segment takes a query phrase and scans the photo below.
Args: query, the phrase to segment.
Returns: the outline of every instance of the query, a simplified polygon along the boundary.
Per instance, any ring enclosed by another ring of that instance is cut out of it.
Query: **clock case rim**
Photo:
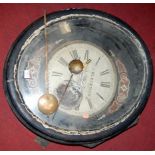
[[[148,69],[147,67],[148,73],[147,78],[145,82],[147,83],[147,87],[144,89],[142,94],[146,94],[138,101],[141,103],[139,107],[130,115],[128,119],[114,128],[112,128],[106,132],[102,133],[104,132],[98,133],[101,135],[100,138],[89,141],[89,139],[87,140],[80,140],[80,139],[76,141],[72,140],[72,137],[70,140],[57,138],[60,136],[55,135],[52,137],[49,136],[44,134],[44,132],[39,129],[35,128],[32,124],[25,119],[25,115],[16,109],[15,103],[12,103],[15,101],[13,101],[8,88],[7,79],[7,71],[9,59],[12,53],[12,51],[16,45],[24,35],[34,24],[41,23],[41,19],[43,22],[43,17],[40,18],[36,20],[22,31],[12,45],[8,53],[7,57],[5,61],[3,72],[3,86],[7,99],[8,102],[12,110],[20,122],[30,130],[34,133],[50,141],[54,141],[54,142],[72,145],[78,145],[91,146],[93,147],[100,143],[117,135],[129,128],[132,124],[142,112],[147,102],[149,96],[151,92],[153,80],[153,67],[150,53],[146,45],[142,39],[136,31],[126,23],[117,17],[114,16],[108,13],[102,11],[91,9],[86,9],[84,8],[80,9],[68,9],[50,13],[47,16],[47,22],[50,15],[50,19],[58,18],[63,15],[64,16],[70,14],[81,14],[98,15],[102,17],[109,18],[127,29],[139,40],[145,53],[147,62],[146,62]]]

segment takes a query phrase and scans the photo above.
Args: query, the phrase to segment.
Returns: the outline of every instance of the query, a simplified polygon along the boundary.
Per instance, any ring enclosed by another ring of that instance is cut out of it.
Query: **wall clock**
[[[128,25],[119,19],[106,13],[94,10],[84,9],[70,9],[49,14],[35,21],[25,29],[13,44],[7,57],[4,69],[4,88],[10,106],[20,121],[30,130],[40,136],[51,141],[65,144],[80,145],[92,147],[122,132],[130,127],[143,110],[151,90],[152,80],[152,68],[151,59],[147,47],[137,33]]]

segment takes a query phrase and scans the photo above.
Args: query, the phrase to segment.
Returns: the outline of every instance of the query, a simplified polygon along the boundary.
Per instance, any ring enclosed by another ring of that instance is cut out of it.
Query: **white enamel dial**
[[[49,92],[55,94],[59,101],[59,110],[60,110],[71,115],[81,116],[84,117],[88,117],[99,112],[104,110],[112,101],[115,95],[117,87],[117,76],[116,72],[115,67],[108,55],[107,56],[106,52],[91,44],[87,42],[82,42],[72,42],[56,50],[54,55],[50,58],[48,66],[48,70],[49,82],[48,80],[49,88]],[[62,100],[61,99],[62,95],[69,80],[71,76],[71,72],[69,70],[68,66],[70,62],[75,59],[79,59],[84,65],[84,68],[82,72],[78,74],[73,74],[73,76],[65,94]],[[89,64],[85,65],[88,59],[92,60]]]

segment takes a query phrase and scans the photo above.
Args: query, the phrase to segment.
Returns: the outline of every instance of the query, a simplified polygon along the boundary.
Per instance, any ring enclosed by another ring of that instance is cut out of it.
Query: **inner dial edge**
[[[107,108],[112,101],[115,96],[116,91],[117,87],[117,76],[116,69],[112,61],[104,50],[102,50],[94,45],[90,43],[86,42],[82,42],[72,42],[69,44],[65,45],[60,48],[55,50],[54,55],[50,59],[48,65],[49,79],[48,84],[49,82],[49,92],[56,95],[59,101],[68,82],[70,78],[71,74],[69,67],[69,63],[74,60],[78,60],[82,62],[84,66],[83,70],[78,74],[73,73],[73,77],[63,98],[59,104],[59,110],[64,112],[70,115],[86,117],[89,117],[93,115],[101,112]],[[84,67],[89,60],[92,61]]]

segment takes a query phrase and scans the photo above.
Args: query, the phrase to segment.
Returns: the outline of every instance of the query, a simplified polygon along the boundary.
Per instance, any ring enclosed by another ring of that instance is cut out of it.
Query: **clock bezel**
[[[8,71],[10,75],[12,71],[13,70],[7,71],[8,67],[8,63],[10,66],[14,66],[14,64],[8,60],[11,56],[14,49],[15,48],[20,48],[16,46],[18,42],[22,39],[23,41],[26,40],[28,35],[27,32],[32,32],[37,28],[32,26],[34,23],[39,27],[43,24],[43,20],[40,20],[43,18],[39,18],[39,19],[35,21],[24,30],[19,36],[13,44],[10,50],[5,63],[4,68],[3,81],[5,93],[7,97],[10,106],[13,111],[16,115],[19,120],[28,128],[33,132],[38,135],[49,140],[66,144],[75,144],[73,145],[80,144],[94,142],[105,139],[108,139],[120,133],[126,129],[138,116],[141,113],[145,106],[148,98],[151,91],[153,79],[153,68],[151,59],[148,48],[146,46],[144,42],[138,34],[128,25],[118,18],[104,12],[96,11],[98,10],[84,9],[69,9],[71,10],[66,10],[53,13],[48,16],[47,15],[47,19],[53,19],[61,17],[61,15],[76,14],[85,14],[94,15],[94,14],[102,17],[109,18],[127,29],[133,34],[134,34],[141,44],[144,50],[146,57],[146,65],[148,73],[147,72],[146,86],[144,90],[139,101],[140,104],[141,102],[141,106],[136,109],[128,119],[114,128],[110,129],[109,131],[103,132],[97,134],[87,136],[87,139],[80,136],[76,136],[76,140],[75,141],[75,136],[68,136],[61,134],[58,133],[54,131],[48,135],[41,130],[42,126],[34,126],[34,123],[31,123],[35,120],[30,121],[29,118],[25,118],[25,116],[22,109],[17,109],[16,105],[16,101],[17,103],[19,99],[15,94],[11,94],[10,90],[11,91],[14,91],[14,86],[8,85],[7,81],[8,77]],[[14,52],[14,58],[15,60],[18,53],[19,52],[16,52],[16,55]],[[18,98],[15,102],[14,98]],[[50,136],[53,135],[53,137]]]

